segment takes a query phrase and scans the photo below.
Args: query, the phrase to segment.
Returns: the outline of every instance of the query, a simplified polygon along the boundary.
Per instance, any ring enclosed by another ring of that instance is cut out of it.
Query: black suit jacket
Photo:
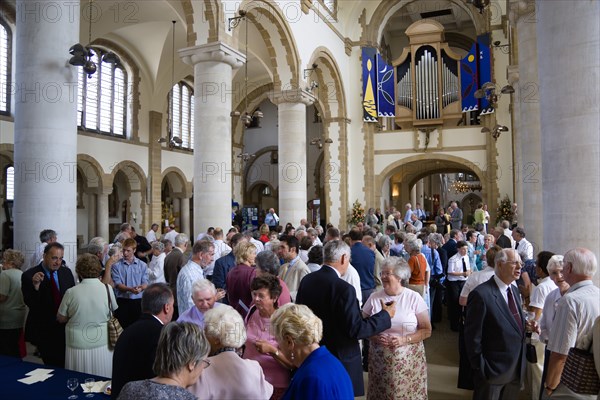
[[[507,236],[503,234],[497,239],[495,244],[502,248],[512,248],[512,244],[510,238]]]
[[[446,251],[447,255],[448,260],[449,259],[457,253],[457,241],[454,239],[450,239],[441,247]]]
[[[323,321],[323,338],[320,344],[326,346],[330,352],[340,360],[348,372],[353,383],[354,395],[360,396],[364,395],[364,387],[361,354],[358,339],[364,339],[377,334],[391,327],[391,318],[385,310],[363,320],[354,287],[338,277],[335,271],[325,264],[321,269],[305,276],[300,283],[295,303],[307,305]]]
[[[149,379],[157,375],[153,371],[153,366],[158,342],[163,326],[155,317],[147,313],[143,313],[137,321],[123,331],[116,344],[113,355],[113,368],[111,394],[111,399],[116,399],[125,384],[131,381]]]
[[[51,282],[46,276],[40,284],[39,290],[35,291],[32,281],[33,276],[39,272],[44,272],[41,263],[36,266],[24,272],[21,277],[21,288],[24,300],[29,309],[25,330],[26,340],[36,344],[42,343],[46,340],[55,341],[55,335],[60,335],[64,336],[64,324],[57,323],[57,312],[51,290]],[[68,289],[75,286],[75,282],[73,274],[68,267],[61,266],[58,271],[59,290],[61,294],[61,298]]]
[[[524,331],[521,331],[499,289],[493,277],[480,285],[469,294],[465,320],[464,333],[467,354],[472,367],[479,376],[490,384],[497,385],[505,384],[518,380],[522,383],[525,371],[525,338]],[[517,289],[512,284],[511,287],[524,328],[525,323],[521,309],[520,295]]]
[[[438,247],[437,249],[440,259],[440,261],[442,265],[443,272],[447,277],[448,261],[449,258],[446,250],[442,247]]]

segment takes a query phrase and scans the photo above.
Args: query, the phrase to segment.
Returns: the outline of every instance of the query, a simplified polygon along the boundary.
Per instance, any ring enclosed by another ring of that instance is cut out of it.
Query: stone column
[[[195,238],[200,232],[190,232],[190,198],[184,197],[180,199],[180,205],[181,227],[181,232],[188,234],[190,238]]]
[[[16,18],[18,25],[15,36],[16,49],[15,80],[14,166],[15,170],[14,237],[14,247],[24,252],[26,257],[30,257],[39,241],[39,232],[44,229],[54,229],[58,234],[58,239],[65,247],[64,257],[68,266],[74,268],[77,255],[76,242],[76,214],[77,118],[76,110],[77,100],[77,68],[68,64],[70,47],[79,41],[79,13],[73,13],[69,3],[54,2],[49,0],[32,1],[16,0]],[[48,14],[43,11],[53,9],[55,14]]]
[[[540,66],[539,73],[541,110],[543,169],[543,219],[548,222],[544,235],[544,248],[560,254],[575,247],[586,247],[598,256],[600,252],[600,232],[597,224],[600,219],[600,209],[597,202],[600,197],[600,136],[598,132],[598,123],[600,116],[598,91],[600,72],[600,27],[598,23],[600,12],[600,1],[580,1],[559,0],[548,2],[539,1],[537,12],[537,51]],[[594,283],[599,284],[600,274],[596,273]]]
[[[302,218],[307,218],[307,197],[306,124],[306,106],[311,104],[316,100],[311,93],[301,90],[288,90],[274,93],[270,96],[271,101],[278,106],[278,122],[279,182],[279,210],[280,224],[284,226],[289,222],[297,226]]]
[[[106,190],[97,193],[97,235],[103,238],[109,242],[112,242],[113,238],[109,236],[109,207],[108,200],[109,192]]]
[[[416,200],[414,205],[413,203],[413,208],[416,209],[416,203],[420,203],[423,209],[424,209],[425,205],[424,192],[424,179],[420,179],[416,184]]]
[[[521,130],[521,108],[519,105],[521,101],[519,87],[520,83],[519,74],[519,69],[518,65],[509,65],[507,68],[507,75],[508,83],[515,88],[515,92],[512,96],[512,101],[510,106],[512,118],[512,135],[513,157],[513,166],[512,171],[513,177],[514,197],[513,201],[520,205],[524,205],[522,180],[519,167],[523,165],[521,153],[521,139],[522,135]]]
[[[233,70],[240,67],[245,61],[245,55],[222,42],[215,42],[180,50],[179,53],[185,63],[194,66],[195,125],[194,130],[194,176],[193,180],[194,196],[194,232],[204,232],[210,226],[228,227],[231,223],[231,209],[233,176],[231,119],[232,103],[232,82]]]
[[[544,223],[542,193],[542,159],[541,136],[540,105],[538,91],[538,60],[535,9],[536,5],[534,0],[513,0],[510,4],[509,18],[517,30],[519,81],[519,99],[518,106],[520,110],[520,124],[517,129],[520,133],[516,145],[520,154],[521,163],[517,165],[518,179],[517,185],[526,195],[519,206],[518,225],[524,227],[528,240],[534,245],[534,255],[543,249],[543,227]]]
[[[96,200],[97,196],[96,193],[90,192],[87,193],[88,201],[87,207],[88,223],[88,231],[86,244],[87,242],[88,244],[90,239],[96,236],[97,226],[97,211]]]
[[[162,134],[162,113],[154,111],[149,111],[149,133],[150,137],[149,150],[149,177],[148,182],[150,186],[150,215],[149,213],[150,221],[146,221],[147,231],[153,223],[158,223],[161,228],[163,224],[162,217],[161,191],[162,181],[162,145],[158,141]]]
[[[410,190],[410,201],[413,211],[416,207],[417,197],[417,186],[416,184],[412,186]]]

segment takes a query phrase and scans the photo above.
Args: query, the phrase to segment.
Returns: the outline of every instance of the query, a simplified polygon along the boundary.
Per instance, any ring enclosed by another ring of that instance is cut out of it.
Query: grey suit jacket
[[[464,335],[467,353],[472,367],[481,379],[485,379],[490,384],[505,384],[518,380],[523,383],[525,368],[525,334],[520,329],[495,281],[493,276],[470,293],[468,300],[464,330]],[[512,292],[516,302],[523,326],[525,326],[518,290],[511,284]]]

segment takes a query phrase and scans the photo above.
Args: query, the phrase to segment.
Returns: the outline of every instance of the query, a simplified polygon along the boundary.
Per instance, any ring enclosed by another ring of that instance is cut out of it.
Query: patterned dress
[[[398,347],[394,349],[381,345],[375,341],[371,341],[369,352],[369,374],[367,398],[374,400],[414,400],[427,399],[427,368],[424,345],[422,341]],[[363,312],[370,316],[381,310],[380,299],[385,302],[396,301],[396,314],[392,321],[392,327],[382,333],[402,336],[414,333],[417,329],[417,322],[416,315],[428,309],[422,297],[417,293],[406,288],[397,296],[389,296],[382,290],[372,294],[363,307]]]

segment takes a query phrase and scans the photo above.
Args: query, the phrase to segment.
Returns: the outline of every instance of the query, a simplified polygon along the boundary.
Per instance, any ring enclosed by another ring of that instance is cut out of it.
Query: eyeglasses
[[[524,264],[520,261],[505,261],[506,264],[509,264],[513,266],[517,266],[518,265],[522,267],[523,265]]]
[[[211,362],[207,359],[202,359],[204,360],[200,360],[204,363],[205,363],[205,367],[204,367],[205,369],[211,366]]]
[[[380,272],[380,277],[395,276],[396,276],[393,272],[385,271],[384,272]]]

